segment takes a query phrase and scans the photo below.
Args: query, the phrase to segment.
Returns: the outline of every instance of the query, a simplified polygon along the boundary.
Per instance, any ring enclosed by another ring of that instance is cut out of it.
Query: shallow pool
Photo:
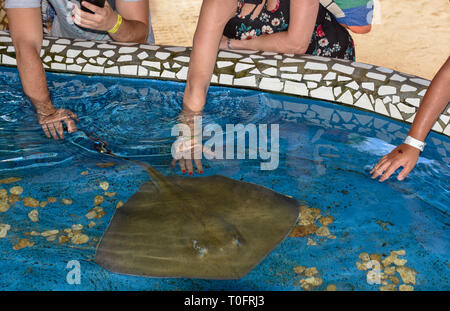
[[[20,181],[0,186],[7,190],[14,186],[23,186],[22,198],[31,197],[44,202],[49,197],[57,197],[59,201],[39,208],[39,222],[31,222],[27,214],[33,209],[24,205],[22,200],[14,204],[5,212],[0,212],[0,224],[9,224],[11,228],[5,237],[0,239],[0,289],[9,290],[299,290],[307,277],[298,266],[318,268],[315,276],[323,281],[311,290],[323,290],[333,283],[340,290],[378,290],[384,284],[371,284],[366,277],[367,271],[358,269],[361,253],[372,254],[372,258],[384,260],[394,251],[400,251],[395,266],[404,266],[415,275],[414,290],[449,290],[449,165],[450,139],[432,132],[427,139],[428,144],[416,167],[405,181],[399,183],[394,177],[383,183],[371,180],[369,171],[380,157],[400,143],[406,136],[409,126],[374,114],[324,102],[236,89],[211,87],[203,123],[231,124],[280,124],[280,153],[278,170],[261,171],[259,160],[204,160],[205,175],[220,174],[235,179],[259,184],[296,198],[308,209],[333,221],[328,225],[329,233],[321,236],[318,232],[302,237],[288,237],[252,271],[242,279],[222,281],[133,277],[110,273],[93,262],[96,246],[113,215],[118,201],[125,201],[149,178],[142,168],[126,160],[120,161],[98,153],[86,133],[103,139],[114,153],[150,162],[164,175],[181,174],[179,169],[171,169],[170,147],[175,138],[169,134],[181,107],[184,84],[171,82],[79,76],[66,74],[47,74],[55,106],[69,108],[80,116],[79,132],[67,136],[64,141],[54,141],[46,138],[37,123],[34,109],[24,98],[16,69],[3,69],[0,81],[0,178],[19,177]],[[105,192],[99,188],[99,181],[109,181],[109,192],[117,192],[113,197],[106,197],[101,205],[106,215],[90,220],[84,216],[93,206],[94,197]],[[63,230],[82,223],[84,233],[90,237],[89,243],[78,245],[58,242]],[[81,284],[69,284],[66,279],[68,273],[67,262],[79,260],[81,272]],[[55,240],[28,234],[54,229],[61,230]],[[387,283],[405,284],[402,275],[381,270],[390,278]],[[34,245],[17,250],[12,248],[24,237]],[[72,205],[63,204],[61,198],[72,199]],[[105,167],[106,162],[115,162],[115,166]],[[318,217],[314,224],[321,227]]]

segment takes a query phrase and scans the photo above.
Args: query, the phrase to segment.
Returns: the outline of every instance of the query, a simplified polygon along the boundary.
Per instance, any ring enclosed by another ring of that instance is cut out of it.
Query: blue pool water
[[[358,270],[355,263],[362,252],[388,255],[391,251],[406,250],[407,267],[417,270],[415,290],[450,290],[449,273],[449,167],[450,139],[432,132],[427,139],[428,144],[416,167],[404,182],[392,178],[383,183],[371,180],[369,172],[380,157],[400,143],[406,135],[409,126],[371,113],[323,102],[244,90],[211,87],[203,123],[234,124],[280,124],[280,166],[274,171],[260,171],[260,160],[204,160],[205,175],[217,174],[262,185],[305,202],[307,206],[320,209],[323,216],[332,216],[335,220],[328,227],[335,239],[328,239],[314,235],[307,237],[288,237],[253,270],[241,280],[214,281],[210,280],[149,278],[120,275],[108,272],[93,262],[97,242],[107,227],[119,200],[125,202],[149,178],[140,166],[125,160],[116,160],[94,151],[91,140],[83,133],[90,133],[105,141],[114,153],[146,161],[166,175],[181,174],[179,170],[170,168],[171,129],[181,108],[184,84],[158,81],[79,76],[64,74],[48,74],[49,85],[55,106],[69,108],[80,116],[78,128],[84,130],[66,136],[65,141],[54,141],[46,138],[37,123],[34,109],[24,98],[16,70],[3,68],[0,80],[0,178],[21,177],[18,183],[0,185],[5,190],[17,185],[23,186],[22,198],[28,196],[44,202],[47,197],[59,197],[58,202],[39,208],[39,221],[33,224],[27,215],[31,209],[20,201],[0,215],[0,224],[9,224],[11,228],[6,237],[0,239],[0,289],[5,290],[301,290],[300,279],[306,278],[294,272],[296,266],[316,267],[324,283],[315,290],[324,290],[330,283],[342,290],[378,290],[380,285],[367,283],[366,272]],[[27,236],[26,232],[69,228],[74,224],[82,224],[91,241],[80,245],[47,240],[40,236]],[[113,198],[106,197],[102,205],[106,214],[91,228],[85,215],[93,206],[94,196],[104,194],[97,184],[106,180],[110,185],[109,192],[118,192]],[[81,284],[67,284],[67,262],[78,260],[81,266]],[[25,236],[34,246],[16,250],[12,248]],[[113,167],[101,168],[96,163],[116,161]],[[72,198],[73,204],[63,205],[60,198]],[[318,245],[307,245],[308,238],[314,240]]]

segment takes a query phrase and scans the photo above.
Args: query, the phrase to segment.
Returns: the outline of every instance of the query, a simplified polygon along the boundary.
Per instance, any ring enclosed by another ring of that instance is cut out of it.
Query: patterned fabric
[[[275,9],[271,11],[267,10],[267,1],[261,12],[255,19],[250,19],[257,7],[256,5],[251,13],[245,16],[241,15],[242,10],[244,3],[261,4],[263,0],[238,0],[238,8],[236,14],[227,24],[224,31],[224,35],[229,38],[240,40],[249,40],[264,34],[270,34],[287,30],[289,26],[289,16],[290,0],[278,0],[278,4]],[[334,16],[321,5],[320,5],[314,31],[306,54],[328,57],[355,60],[355,55],[353,40],[347,30],[339,24]]]
[[[370,31],[373,18],[374,0],[320,0],[320,3],[330,11],[330,12],[334,14],[338,21],[340,23],[352,31],[356,33],[366,33]]]
[[[5,1],[4,0],[0,0],[0,30],[6,30],[7,28],[7,20],[6,13],[4,5],[5,5]]]

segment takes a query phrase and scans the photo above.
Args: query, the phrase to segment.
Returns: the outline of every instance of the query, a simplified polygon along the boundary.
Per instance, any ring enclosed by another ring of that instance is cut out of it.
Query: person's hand
[[[77,131],[75,123],[73,119],[78,120],[77,115],[71,111],[66,109],[55,109],[53,113],[48,114],[38,113],[38,119],[44,132],[48,138],[52,137],[57,140],[60,138],[64,140],[64,131],[62,122],[66,122],[65,123],[67,127],[67,131],[70,133]]]
[[[112,9],[108,2],[109,1],[105,1],[105,6],[102,8],[90,3],[86,1],[82,1],[81,5],[90,10],[95,13],[94,14],[80,10],[82,9],[75,4],[72,12],[73,14],[72,18],[75,24],[81,27],[96,30],[103,31],[107,31],[112,29],[115,25],[117,21],[117,15]]]
[[[219,49],[222,50],[229,50],[227,42],[228,38],[226,36],[222,36],[222,38],[220,42]]]
[[[203,150],[201,134],[202,129],[200,124],[198,124],[197,117],[201,118],[201,114],[181,112],[179,118],[178,116],[180,128],[183,134],[179,136],[172,146],[172,154],[174,158],[171,164],[173,168],[178,161],[183,175],[187,170],[189,175],[193,174],[194,169],[192,161],[193,159],[198,171],[201,175],[203,173],[203,169],[201,159]]]
[[[403,180],[411,171],[415,166],[419,158],[420,150],[406,144],[402,144],[396,148],[388,154],[381,158],[374,168],[370,172],[372,175],[372,179],[376,179],[377,177],[381,175],[380,182],[387,180],[399,167],[403,167],[403,169],[396,178],[400,181]]]

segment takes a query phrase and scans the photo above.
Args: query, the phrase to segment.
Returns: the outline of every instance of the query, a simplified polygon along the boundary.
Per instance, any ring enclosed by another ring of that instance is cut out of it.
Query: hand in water
[[[418,160],[420,152],[419,150],[406,144],[402,144],[396,148],[388,154],[381,158],[375,167],[371,170],[372,178],[373,179],[377,178],[378,176],[382,175],[379,181],[382,182],[388,179],[399,167],[403,167],[403,170],[399,174],[397,178],[400,181],[404,179],[411,171],[415,166]]]
[[[77,115],[71,111],[66,109],[57,109],[50,114],[46,115],[47,114],[38,113],[38,120],[41,125],[44,132],[48,138],[52,137],[57,140],[60,138],[64,140],[64,131],[62,122],[66,122],[68,134],[77,131],[75,123],[73,119],[78,120]]]
[[[180,168],[183,173],[186,173],[186,169],[190,175],[193,174],[194,169],[192,159],[197,167],[197,171],[201,174],[203,173],[203,169],[201,160],[203,148],[201,134],[202,130],[201,119],[201,114],[190,113],[182,111],[178,118],[179,120],[179,127],[180,135],[174,143],[172,147],[172,152],[173,160],[170,166],[175,167],[176,163],[179,162]]]

